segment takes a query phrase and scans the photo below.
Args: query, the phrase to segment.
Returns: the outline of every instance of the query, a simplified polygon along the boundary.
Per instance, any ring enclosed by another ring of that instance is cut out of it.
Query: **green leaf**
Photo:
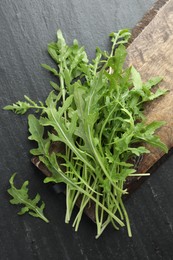
[[[151,144],[151,145],[159,148],[166,153],[168,152],[168,147],[162,142],[158,136],[154,135],[155,136],[146,136],[142,139],[144,140],[148,143]]]
[[[51,47],[53,46],[49,45],[48,46],[48,51],[53,60],[55,60],[58,64],[59,60],[59,57],[55,49]],[[50,68],[50,66],[46,66],[43,64],[45,66],[45,70],[46,69],[50,71],[55,75],[56,75],[55,69]]]
[[[51,153],[49,157],[49,161],[47,160],[43,157],[39,157],[40,159],[47,167],[52,174],[52,175],[53,176],[47,177],[44,179],[44,183],[54,182],[55,183],[62,183],[71,184],[70,180],[65,175],[62,171],[59,164],[58,163],[57,158],[55,152]]]
[[[65,101],[64,102],[62,107],[59,107],[58,112],[58,116],[60,117],[64,116],[63,115],[67,110],[72,103],[73,102],[73,98],[74,98],[72,94],[71,96],[67,97]]]
[[[78,115],[76,110],[73,114],[72,119],[71,117],[71,121],[69,125],[69,131],[72,136],[74,134],[77,127]]]
[[[115,32],[110,33],[111,40],[113,44],[113,49],[114,51],[114,47],[119,44],[126,44],[131,36],[131,34],[128,29],[121,29],[123,30],[119,30],[116,34]]]
[[[13,174],[9,181],[11,186],[7,191],[13,197],[10,201],[11,204],[20,205],[24,205],[24,207],[22,207],[18,214],[21,215],[25,214],[27,212],[31,215],[35,217],[37,217],[48,223],[49,221],[44,215],[43,210],[45,206],[44,202],[41,202],[41,206],[38,205],[39,202],[40,204],[40,196],[41,195],[37,194],[34,200],[30,199],[28,193],[28,189],[27,187],[29,183],[30,182],[26,181],[24,182],[20,189],[17,189],[14,185],[14,179],[16,175],[17,174]]]
[[[74,85],[74,99],[78,114],[79,118],[83,121],[84,120],[84,116],[85,102],[84,97],[85,99],[86,92],[86,88],[85,88],[80,84],[77,82]]]
[[[15,103],[17,104],[9,105],[5,106],[4,109],[5,110],[10,110],[16,113],[17,114],[22,114],[22,115],[26,113],[27,111],[27,110],[31,108],[31,105],[30,104],[26,102],[19,101],[17,102]]]
[[[25,207],[21,208],[21,209],[18,213],[18,215],[22,215],[29,211],[29,208],[28,207]]]
[[[109,163],[113,163],[115,159],[116,158],[113,158],[112,154],[108,148],[107,146],[105,150],[105,152],[106,150],[105,155]]]
[[[166,92],[167,94],[167,90],[163,89],[157,89],[157,91],[151,95],[149,95],[151,96],[147,99],[151,101],[165,94]]]
[[[119,45],[115,52],[115,55],[109,58],[108,61],[108,66],[112,68],[114,72],[113,75],[115,76],[122,72],[123,67],[124,63],[127,53],[126,48],[125,49],[124,45],[120,45],[120,47]]]
[[[136,148],[129,148],[127,149],[133,153],[131,154],[135,154],[136,156],[140,156],[142,154],[151,152],[149,150],[142,146],[140,146]]]
[[[26,113],[29,109],[36,109],[36,112],[40,112],[39,111],[44,109],[43,103],[40,101],[39,100],[40,105],[37,105],[36,102],[35,102],[28,97],[29,96],[24,95],[25,100],[29,102],[25,102],[19,101],[12,105],[5,106],[4,109],[5,110],[10,110],[17,114],[22,114],[22,115]]]
[[[57,43],[58,47],[62,48],[67,45],[66,44],[66,43],[61,30],[58,30],[57,32],[57,36],[58,42]]]
[[[57,96],[54,91],[51,91],[48,96],[46,100],[45,101],[47,107],[51,106],[52,104],[56,105],[59,100],[60,100],[62,95],[61,94],[60,92],[58,96]]]
[[[50,142],[48,139],[44,139],[43,137],[44,133],[44,129],[42,125],[41,125],[39,120],[33,115],[29,115],[28,118],[29,131],[31,135],[27,138],[30,140],[36,141],[38,145],[38,148],[30,150],[30,152],[34,155],[36,155],[49,154],[49,150]]]
[[[56,76],[58,76],[59,75],[56,69],[53,68],[46,64],[41,64],[42,67],[51,72]]]
[[[146,136],[148,134],[152,135],[150,134],[154,134],[155,131],[166,124],[166,122],[164,121],[154,121],[152,122],[146,126],[145,131]]]
[[[65,83],[68,87],[70,84],[72,79],[70,71],[66,68],[66,70],[65,68],[63,72],[64,76]]]
[[[131,73],[133,85],[134,85],[135,89],[137,89],[137,90],[142,88],[142,82],[141,77],[139,73],[135,68],[133,65],[131,68]]]
[[[128,176],[136,172],[136,170],[134,169],[125,168],[121,170],[121,173],[114,174],[114,178],[116,178],[118,180],[125,181]]]
[[[50,84],[55,90],[60,91],[60,88],[58,84],[52,81],[50,81]]]
[[[150,79],[144,84],[145,88],[150,89],[154,86],[161,82],[163,79],[164,78],[160,77],[156,76],[158,77],[154,77]]]

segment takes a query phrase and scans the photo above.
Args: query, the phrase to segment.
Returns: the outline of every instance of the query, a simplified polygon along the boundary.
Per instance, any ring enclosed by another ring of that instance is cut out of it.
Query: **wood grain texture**
[[[52,187],[42,184],[42,176],[30,162],[31,158],[28,151],[33,146],[27,139],[27,117],[21,117],[0,109],[0,192],[1,196],[0,211],[0,260],[32,260],[52,260],[56,259],[65,260],[104,260],[115,259],[120,260],[157,259],[172,260],[173,220],[173,210],[170,206],[173,202],[172,176],[173,160],[172,156],[165,162],[149,180],[145,182],[142,188],[136,192],[126,204],[131,221],[133,235],[132,239],[127,238],[127,230],[123,229],[119,232],[115,232],[110,226],[99,240],[95,240],[95,225],[84,216],[78,233],[75,232],[71,226],[64,223],[65,205],[65,196],[57,195],[52,191]],[[148,9],[152,6],[155,1],[151,0],[142,1],[138,0],[112,0],[108,1],[92,0],[83,1],[75,0],[55,0],[49,1],[43,0],[27,1],[19,0],[15,1],[3,0],[0,5],[0,101],[1,107],[13,102],[23,99],[23,95],[26,94],[34,99],[44,100],[50,90],[49,83],[53,78],[40,67],[40,63],[50,63],[46,48],[47,43],[55,39],[56,29],[61,28],[69,43],[74,38],[78,38],[80,43],[85,45],[90,57],[94,57],[94,48],[98,45],[103,49],[110,49],[108,36],[111,31],[115,31],[123,27],[134,27]],[[18,171],[17,184],[21,184],[24,180],[29,179],[31,196],[39,192],[46,205],[46,214],[50,221],[50,225],[26,215],[22,217],[16,216],[17,208],[9,204],[9,197],[6,191],[8,187],[8,180],[14,171]]]
[[[168,1],[161,9],[155,17],[137,38],[133,42],[128,49],[127,64],[133,64],[141,74],[142,78],[144,81],[150,78],[154,75],[158,76],[161,75],[164,80],[159,86],[168,90],[169,90],[169,93],[147,105],[145,109],[145,114],[147,118],[147,124],[155,120],[162,121],[166,122],[165,126],[161,127],[156,133],[167,146],[169,150],[173,145],[173,85],[172,72],[173,74],[173,1]],[[152,153],[144,155],[143,159],[140,163],[138,167],[138,172],[146,172],[162,157],[164,153],[157,148],[147,146]]]
[[[132,27],[132,36],[130,40],[129,39],[129,43],[130,45],[132,41],[137,38],[137,37],[143,30],[154,18],[160,9],[165,5],[168,0],[159,0],[157,1],[153,4],[153,6],[149,9],[150,10],[146,12],[142,18],[137,24],[133,29]]]

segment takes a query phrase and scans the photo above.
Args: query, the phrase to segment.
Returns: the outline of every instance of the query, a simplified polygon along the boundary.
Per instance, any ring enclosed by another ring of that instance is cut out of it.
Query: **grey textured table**
[[[116,232],[110,227],[105,231],[99,240],[95,240],[95,226],[85,215],[82,221],[77,234],[71,226],[64,223],[65,207],[65,199],[63,195],[56,195],[51,188],[42,183],[42,176],[30,162],[29,150],[32,145],[27,139],[27,121],[26,117],[17,116],[1,109],[0,114],[0,202],[0,259],[5,260],[37,259],[42,260],[46,259],[75,260],[87,259],[91,260],[112,259],[120,260],[137,259],[173,259],[173,191],[172,187],[173,179],[173,156],[169,157],[158,169],[126,203],[131,222],[133,237],[128,239],[126,229]],[[90,58],[94,56],[95,47],[99,46],[103,49],[109,49],[109,33],[124,27],[133,28],[143,15],[153,4],[153,0],[140,1],[134,0],[112,0],[108,1],[94,0],[81,1],[77,0],[49,1],[42,0],[28,1],[16,0],[18,1],[1,0],[0,9],[0,101],[1,107],[23,98],[24,93],[32,98],[43,100],[50,90],[49,83],[51,79],[50,74],[41,68],[40,63],[52,63],[46,51],[47,43],[55,39],[56,29],[61,28],[68,42],[76,38],[85,46]],[[8,187],[8,180],[13,172],[18,172],[18,182],[20,183],[27,179],[30,180],[30,186],[33,193],[39,192],[46,203],[46,209],[47,215],[50,220],[50,225],[26,215],[22,217],[16,216],[17,209],[9,204],[9,197],[6,191]]]

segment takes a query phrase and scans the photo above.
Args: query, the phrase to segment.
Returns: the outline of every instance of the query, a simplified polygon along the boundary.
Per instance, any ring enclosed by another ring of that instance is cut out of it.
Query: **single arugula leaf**
[[[131,69],[132,80],[135,90],[141,89],[142,87],[142,82],[140,74],[135,68],[133,65]]]
[[[27,138],[30,140],[33,140],[37,142],[38,146],[38,148],[32,149],[30,151],[31,154],[36,155],[45,155],[49,154],[50,141],[47,137],[47,139],[43,138],[44,133],[44,129],[42,125],[41,125],[39,121],[35,116],[30,114],[28,117],[28,119],[29,131],[31,135]]]
[[[156,76],[158,77],[154,77],[150,79],[145,83],[144,82],[144,86],[146,89],[150,89],[154,86],[155,86],[163,80],[163,79],[164,78],[160,77]]]
[[[18,213],[20,215],[22,215],[28,212],[31,215],[35,217],[37,217],[48,223],[49,221],[44,215],[43,211],[45,207],[45,203],[42,201],[40,206],[38,205],[40,202],[40,196],[41,195],[37,194],[34,199],[30,199],[28,193],[28,189],[27,187],[29,183],[30,182],[26,181],[24,182],[20,189],[17,189],[14,185],[14,179],[16,175],[16,174],[17,173],[13,174],[9,181],[11,186],[7,191],[13,197],[10,201],[11,204],[18,205],[24,205]]]
[[[56,76],[58,76],[59,75],[56,69],[53,68],[46,64],[42,64],[42,67],[51,72]]]
[[[150,153],[150,151],[144,147],[142,146],[140,146],[136,148],[129,148],[127,149],[133,153],[131,154],[135,154],[136,156],[140,156],[142,154],[146,153]]]
[[[74,88],[74,98],[75,104],[77,108],[77,112],[80,119],[82,122],[84,119],[84,115],[85,103],[84,99],[86,96],[87,89],[84,87],[78,82],[76,82]]]
[[[26,113],[29,109],[35,109],[36,112],[38,112],[43,109],[43,104],[40,100],[38,105],[35,101],[34,101],[29,98],[29,97],[25,95],[24,97],[26,101],[19,101],[12,105],[5,106],[3,109],[6,110],[10,110],[16,113],[16,114],[20,114],[22,115]]]
[[[26,102],[23,102],[20,101],[16,102],[16,103],[12,105],[8,105],[4,107],[4,110],[10,110],[16,113],[17,114],[25,114],[28,109],[30,108],[30,104]]]
[[[135,126],[134,133],[134,137],[133,142],[145,141],[147,143],[152,145],[153,146],[157,147],[166,153],[168,152],[168,149],[166,145],[162,142],[158,136],[154,134],[156,130],[160,128],[161,126],[165,125],[165,122],[163,121],[155,121],[151,123],[147,125],[146,125],[143,123],[139,123]]]
[[[168,147],[162,142],[161,141],[159,137],[155,135],[154,136],[150,135],[146,135],[144,134],[140,136],[140,139],[148,143],[149,144],[151,144],[153,146],[158,147],[158,148],[166,153],[168,152]]]
[[[160,127],[165,125],[167,123],[164,121],[154,121],[150,123],[151,124],[146,125],[145,129],[145,133],[146,135],[149,134],[151,135],[155,133],[156,130],[160,128]]]
[[[167,94],[167,90],[163,89],[157,89],[157,91],[151,95],[148,99],[150,101],[151,101],[165,94],[166,92]]]
[[[52,81],[50,81],[50,84],[55,90],[60,91],[60,86],[56,83]]]

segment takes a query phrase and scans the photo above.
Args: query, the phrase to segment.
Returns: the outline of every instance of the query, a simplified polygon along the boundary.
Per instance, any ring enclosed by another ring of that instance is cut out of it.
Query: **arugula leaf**
[[[142,82],[141,77],[139,73],[140,72],[136,72],[138,71],[133,67],[135,66],[132,66],[131,71],[132,80],[134,87],[135,90],[141,89],[142,87]]]
[[[37,217],[48,223],[49,221],[44,215],[43,211],[45,207],[45,203],[42,201],[40,206],[38,206],[38,203],[40,203],[40,196],[41,195],[37,194],[34,199],[30,199],[28,195],[28,189],[27,187],[29,183],[30,182],[26,181],[24,182],[20,189],[17,189],[14,185],[14,179],[16,175],[16,174],[17,173],[13,174],[9,181],[11,186],[12,187],[7,190],[9,194],[13,197],[10,201],[11,204],[20,205],[24,205],[18,213],[20,215],[24,215],[22,214],[29,213],[31,216],[36,217]]]
[[[31,134],[28,138],[29,140],[33,140],[37,142],[38,146],[38,148],[32,149],[30,151],[31,154],[36,155],[49,154],[50,142],[50,140],[48,139],[44,139],[43,137],[44,133],[44,129],[42,125],[40,124],[38,119],[33,115],[30,114],[28,117],[29,131]]]
[[[46,64],[42,64],[42,67],[51,72],[56,76],[58,76],[58,74],[57,70],[53,68]]]
[[[43,109],[43,104],[40,100],[39,103],[40,103],[39,105],[37,104],[27,96],[25,95],[24,97],[28,102],[19,101],[12,105],[8,105],[3,108],[5,110],[10,110],[16,113],[17,114],[21,114],[21,115],[26,113],[29,109],[35,109],[37,113],[38,112]]]

